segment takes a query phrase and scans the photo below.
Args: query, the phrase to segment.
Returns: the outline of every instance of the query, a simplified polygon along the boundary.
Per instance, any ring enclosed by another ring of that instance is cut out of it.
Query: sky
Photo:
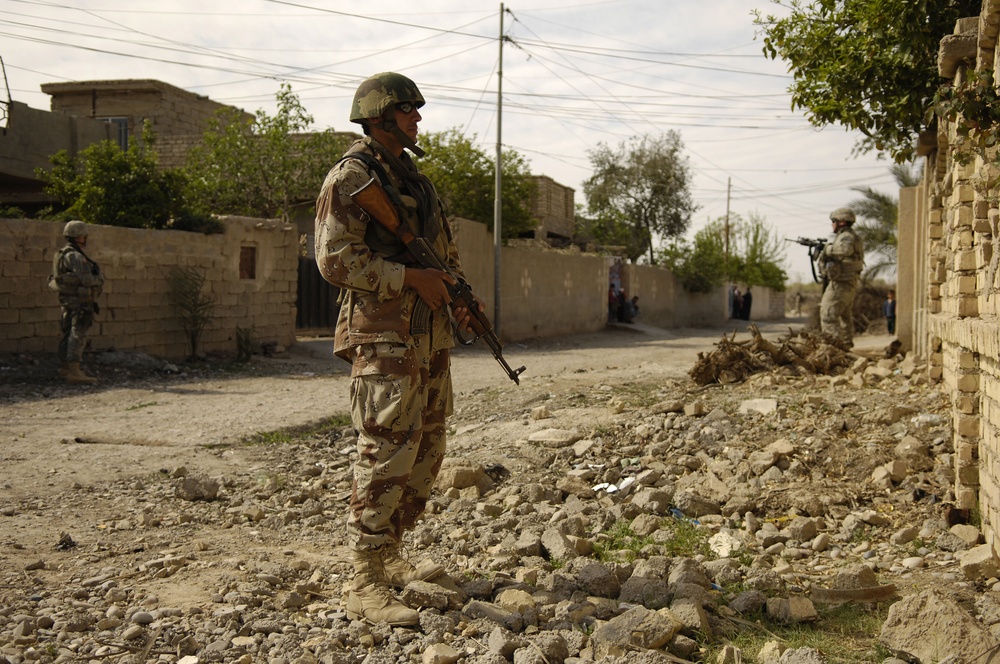
[[[398,71],[415,80],[426,100],[420,130],[433,132],[457,129],[493,157],[498,142],[524,156],[533,172],[575,189],[576,204],[586,204],[582,183],[592,175],[589,152],[601,144],[614,148],[635,138],[678,132],[693,175],[692,192],[696,206],[688,237],[710,221],[736,215],[762,217],[779,238],[824,237],[830,233],[829,212],[861,197],[852,187],[865,186],[898,197],[889,161],[852,153],[859,136],[838,127],[814,128],[801,110],[792,110],[787,89],[792,79],[784,63],[764,58],[762,37],[752,12],[782,15],[782,8],[767,0],[534,0],[525,4],[459,0],[349,2],[338,0],[187,0],[118,2],[114,0],[0,0],[0,54],[11,99],[47,110],[51,99],[39,89],[44,82],[153,78],[247,111],[275,113],[275,93],[287,82],[320,129],[357,130],[347,119],[354,91],[364,78],[381,71]],[[792,282],[812,280],[806,247],[787,242],[786,267]]]

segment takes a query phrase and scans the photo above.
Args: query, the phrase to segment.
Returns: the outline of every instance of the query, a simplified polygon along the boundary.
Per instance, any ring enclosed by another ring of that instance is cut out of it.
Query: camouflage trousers
[[[853,306],[858,288],[856,282],[830,281],[823,294],[820,305],[820,319],[822,331],[853,345],[854,324],[853,319]]]
[[[360,345],[355,355],[351,387],[352,421],[359,434],[357,446],[359,457],[355,464],[348,522],[348,544],[356,550],[367,549],[401,541],[404,531],[413,527],[425,508],[444,458],[446,443],[445,421],[453,407],[449,349],[430,353],[430,335],[419,335],[412,345],[377,343]]]
[[[63,363],[77,363],[81,361],[87,340],[87,335],[94,321],[94,313],[92,305],[83,304],[79,305],[62,305],[61,328],[62,336],[58,348],[59,359]]]

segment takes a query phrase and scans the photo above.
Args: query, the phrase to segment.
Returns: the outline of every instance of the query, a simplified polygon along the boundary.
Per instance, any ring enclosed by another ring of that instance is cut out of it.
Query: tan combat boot
[[[72,384],[93,384],[97,382],[97,379],[84,373],[81,369],[79,362],[71,362],[67,364],[67,371],[65,377],[67,383]]]
[[[382,558],[387,580],[390,585],[397,588],[404,588],[409,582],[431,580],[443,573],[444,567],[430,560],[421,561],[416,567],[404,557],[399,542],[385,546]]]
[[[372,623],[384,622],[393,626],[405,626],[414,625],[419,622],[419,613],[396,599],[389,587],[382,558],[382,551],[378,549],[367,549],[354,552],[355,577],[348,587],[346,594],[346,613],[351,620],[366,620]]]
[[[63,362],[60,366],[58,373],[61,378],[66,378],[69,372],[69,363]]]

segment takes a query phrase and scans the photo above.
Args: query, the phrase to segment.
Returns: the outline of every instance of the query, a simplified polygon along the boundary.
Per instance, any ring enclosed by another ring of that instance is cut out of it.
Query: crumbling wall
[[[914,332],[913,347],[924,351],[929,361],[930,379],[940,380],[951,403],[954,445],[954,501],[959,509],[979,509],[983,534],[996,552],[1000,520],[1000,315],[1000,301],[995,264],[1000,214],[996,195],[985,184],[996,167],[977,156],[970,161],[960,158],[957,125],[940,121],[936,140],[927,141],[924,183],[917,189],[920,201],[907,207],[912,216],[900,224],[901,258],[926,257],[918,282],[923,290],[915,293],[906,328]],[[1000,0],[985,0],[981,16],[959,21],[954,34],[942,39],[938,70],[943,79],[960,85],[974,68],[997,70],[997,27],[1000,23]]]

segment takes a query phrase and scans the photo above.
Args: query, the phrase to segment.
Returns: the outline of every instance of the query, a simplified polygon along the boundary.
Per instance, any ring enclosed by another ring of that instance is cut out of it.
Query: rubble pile
[[[817,374],[829,375],[838,373],[850,365],[855,357],[841,340],[817,331],[791,331],[775,343],[765,338],[754,323],[747,326],[752,338],[737,342],[735,330],[730,337],[725,335],[710,353],[698,353],[698,360],[689,372],[689,376],[700,386],[714,383],[729,384],[740,382],[757,373],[778,370],[791,375]]]
[[[431,582],[413,582],[400,595],[420,610],[420,628],[393,628],[347,620],[340,593],[351,572],[342,546],[355,432],[339,427],[297,442],[255,449],[255,464],[212,478],[179,464],[152,476],[78,488],[55,497],[0,506],[0,662],[221,662],[291,664],[367,662],[481,663],[642,662],[739,661],[798,663],[827,661],[823,653],[770,639],[760,652],[742,653],[730,642],[745,629],[767,636],[767,624],[821,625],[823,608],[845,603],[879,604],[895,600],[881,634],[882,646],[901,657],[971,662],[997,646],[1000,571],[968,515],[949,507],[954,477],[948,404],[913,357],[876,360],[814,348],[802,336],[773,346],[724,346],[749,369],[739,382],[701,391],[689,383],[593,385],[574,393],[522,395],[459,410],[452,421],[451,449],[426,517],[405,544],[411,558],[431,558],[447,566],[447,574]],[[18,534],[41,521],[52,527],[51,548],[26,551]],[[828,371],[762,372],[755,363],[762,353],[795,366],[828,366]]]

